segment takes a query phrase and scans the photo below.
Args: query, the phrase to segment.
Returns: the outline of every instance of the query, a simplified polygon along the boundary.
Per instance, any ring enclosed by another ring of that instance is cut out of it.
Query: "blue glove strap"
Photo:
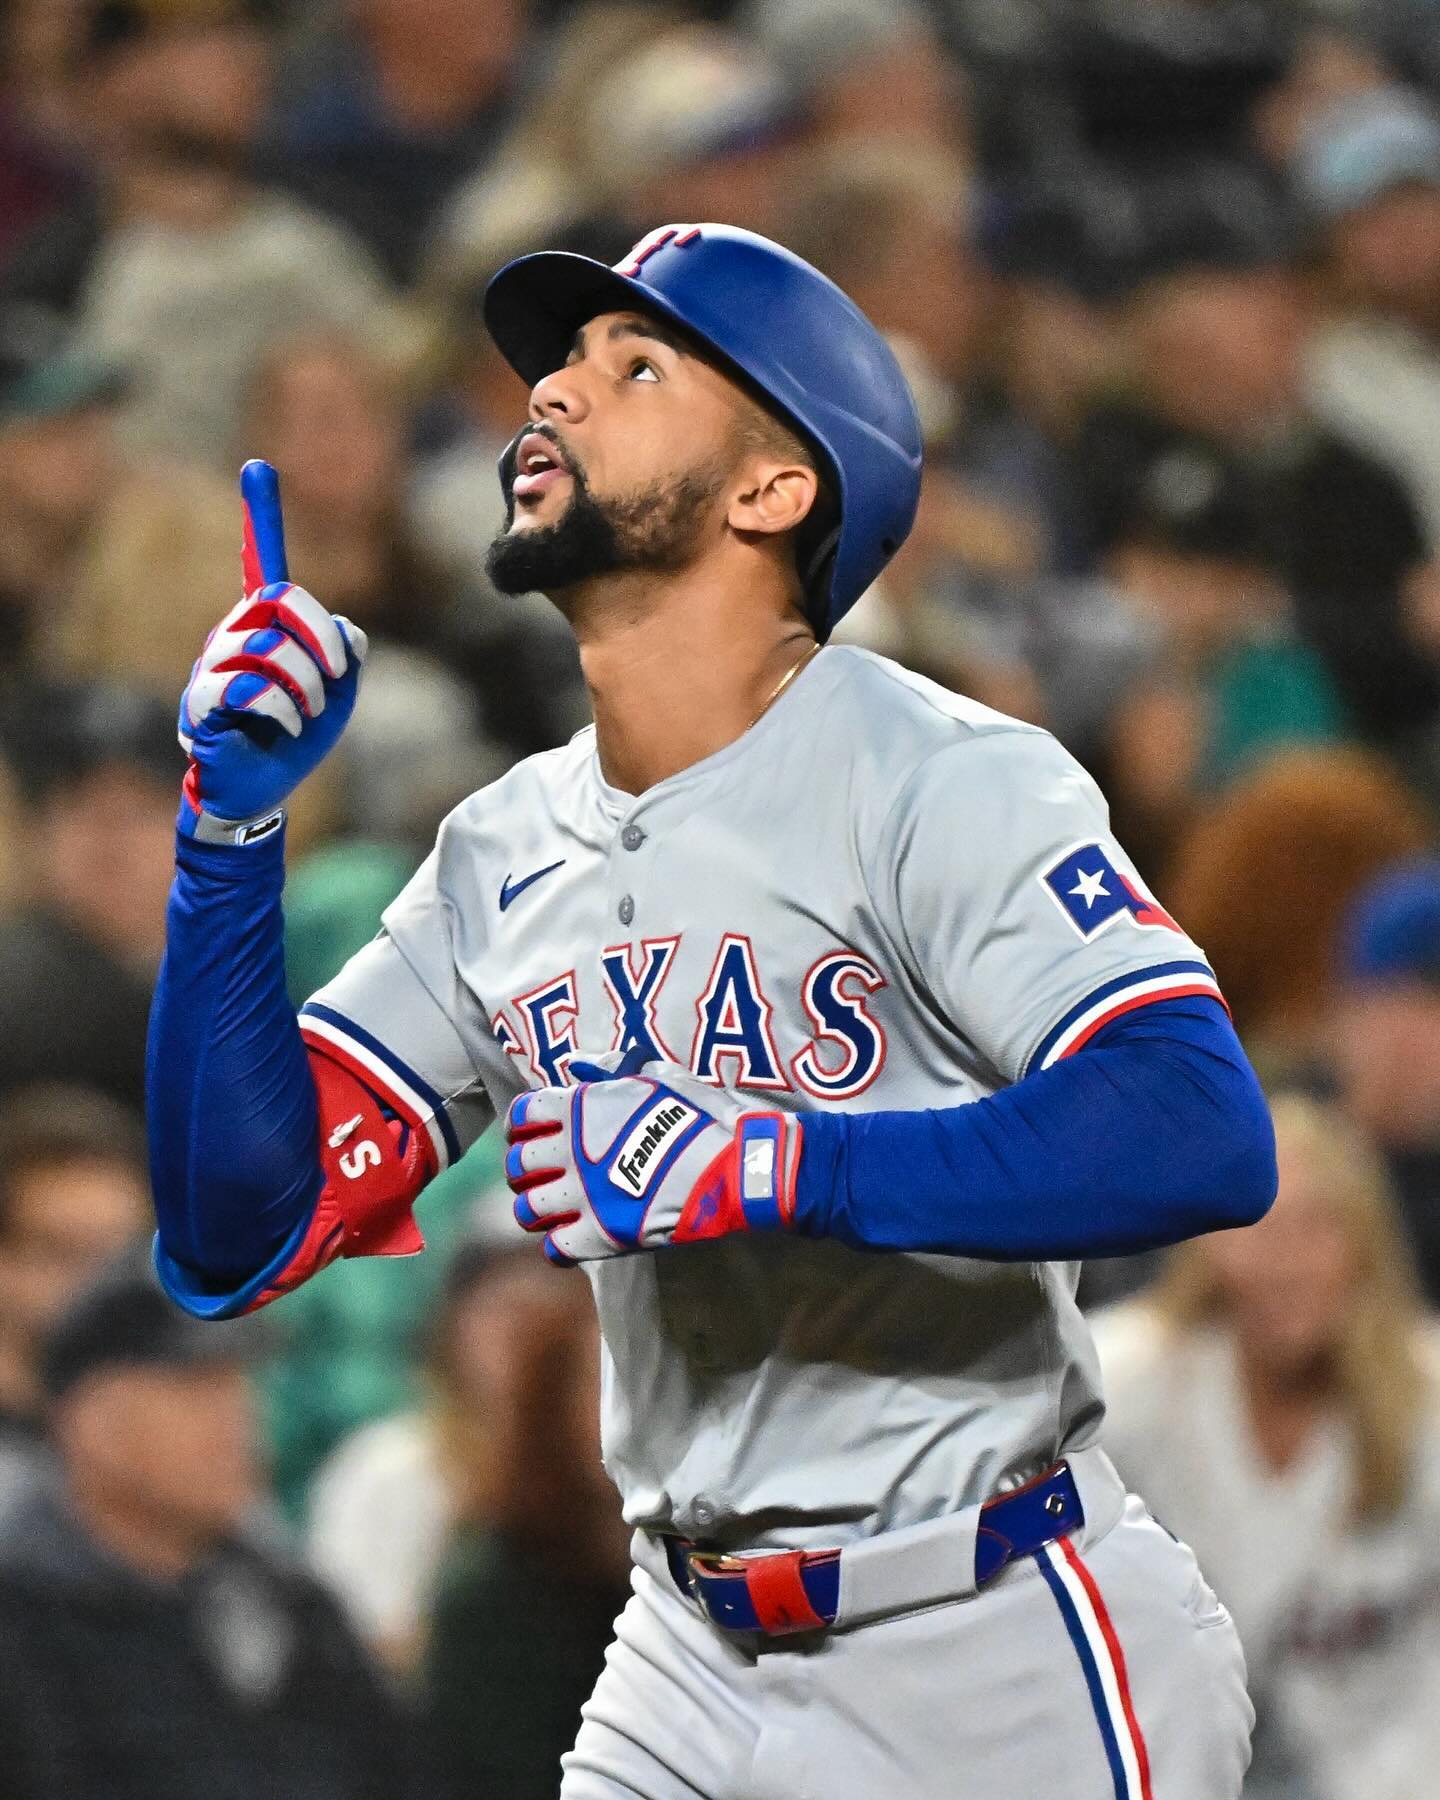
[[[740,1201],[749,1229],[759,1232],[778,1232],[789,1229],[781,1199],[785,1177],[785,1122],[772,1113],[743,1116],[738,1128]]]

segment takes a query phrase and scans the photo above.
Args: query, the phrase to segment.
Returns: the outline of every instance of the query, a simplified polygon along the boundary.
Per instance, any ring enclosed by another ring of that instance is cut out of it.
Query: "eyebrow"
[[[629,338],[640,338],[659,343],[681,356],[693,356],[693,350],[683,337],[657,321],[646,319],[618,319],[610,324],[605,334],[607,342],[614,342]],[[586,326],[582,326],[575,334],[570,353],[571,358],[583,355]]]

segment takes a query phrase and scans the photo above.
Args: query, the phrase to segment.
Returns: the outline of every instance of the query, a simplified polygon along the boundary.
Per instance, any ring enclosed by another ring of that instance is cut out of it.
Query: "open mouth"
[[[570,474],[557,447],[545,436],[538,432],[530,432],[524,436],[517,447],[515,458],[516,474],[511,488],[516,504],[534,502],[559,481],[570,478]]]

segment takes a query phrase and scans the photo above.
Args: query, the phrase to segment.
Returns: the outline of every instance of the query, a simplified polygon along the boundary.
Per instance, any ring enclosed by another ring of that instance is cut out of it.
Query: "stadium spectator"
[[[110,414],[125,385],[120,370],[85,359],[58,359],[30,368],[13,368],[0,391],[0,665],[17,671],[31,657],[52,612],[66,601],[70,573],[112,469]]]
[[[404,417],[397,377],[359,340],[342,332],[285,333],[270,326],[266,350],[249,373],[243,424],[234,434],[228,451],[264,457],[283,470],[286,541],[292,564],[335,611],[353,619],[368,632],[397,642],[424,645],[433,638],[435,616],[450,598],[445,581],[406,532],[398,508],[403,498]]]
[[[482,1344],[497,1268],[515,1249],[507,1206],[496,1196],[496,1207],[456,1245],[424,1332],[427,1348],[421,1404],[365,1424],[341,1441],[317,1472],[310,1487],[306,1531],[311,1562],[347,1606],[357,1630],[386,1662],[405,1675],[414,1674],[424,1647],[424,1628],[443,1554],[459,1510],[462,1463],[454,1447],[471,1445],[484,1432],[485,1370],[476,1368],[471,1344],[479,1332]],[[502,1311],[487,1322],[500,1330],[508,1316]]]
[[[624,220],[629,240],[638,239],[658,221],[719,218],[771,235],[779,229],[795,150],[806,122],[799,100],[760,45],[714,25],[686,23],[638,35],[628,52],[603,73],[586,95],[582,120],[586,154],[601,177],[603,210]]]
[[[805,178],[793,194],[786,240],[834,279],[885,332],[919,349],[927,368],[955,394],[966,395],[978,376],[988,312],[996,297],[971,243],[973,197],[962,165],[937,150],[913,150],[883,141],[876,143],[840,142],[801,171]]]
[[[1105,783],[1126,841],[1159,866],[1199,799],[1224,789],[1236,777],[1285,744],[1332,741],[1345,735],[1344,714],[1324,666],[1313,650],[1295,637],[1290,602],[1267,540],[1264,489],[1244,462],[1200,438],[1178,439],[1136,472],[1135,488],[1101,564],[1123,606],[1159,635],[1160,653],[1114,701],[1104,760]]]
[[[492,152],[508,119],[530,36],[527,0],[348,0],[282,72],[263,145],[264,163],[284,185],[355,231],[401,281],[413,275],[430,225],[461,181]]]
[[[1344,99],[1315,116],[1299,147],[1295,173],[1297,192],[1322,249],[1335,290],[1335,317],[1315,336],[1308,364],[1308,388],[1314,407],[1334,428],[1393,468],[1419,503],[1430,544],[1440,542],[1440,224],[1440,118],[1422,95],[1386,87]]]
[[[35,1081],[81,1081],[136,1109],[141,1107],[149,1001],[163,948],[165,903],[173,870],[173,827],[183,758],[176,744],[172,707],[128,690],[94,685],[26,690],[14,705],[0,712],[0,744],[18,780],[30,861],[30,896],[24,908],[0,922],[0,1095]]]
[[[156,690],[171,707],[222,598],[237,589],[236,504],[230,486],[202,470],[126,458],[116,432],[116,409],[130,382],[119,366],[71,351],[44,358],[0,386],[0,657],[18,670],[72,674],[76,679],[112,678]]]
[[[186,152],[205,165],[218,158],[234,168],[242,161],[268,87],[269,40],[247,0],[179,0],[168,6],[149,0],[91,0],[85,4],[54,4],[52,0],[23,0],[7,9],[4,24],[10,92],[24,120],[71,169],[69,202],[19,238],[0,284],[0,294],[71,319],[108,227],[134,206],[141,215],[183,200]]]
[[[1032,461],[1015,447],[1015,409],[986,374],[996,319],[997,289],[974,252],[969,184],[957,159],[933,147],[911,147],[881,136],[873,142],[836,142],[802,166],[802,180],[791,190],[785,240],[837,281],[891,337],[919,401],[929,469],[914,530],[883,578],[842,624],[841,640],[864,644],[1000,709],[1036,719],[1044,716],[1044,700],[1026,656],[1023,623],[1015,617],[1016,589],[1040,572],[1049,550]]]
[[[1334,1111],[1294,1094],[1273,1102],[1281,1179],[1277,1203],[1259,1227],[1195,1241],[1178,1251],[1155,1290],[1096,1321],[1107,1399],[1106,1441],[1122,1472],[1167,1526],[1189,1544],[1240,1629],[1258,1713],[1256,1782],[1278,1763],[1316,1800],[1413,1800],[1430,1786],[1440,1749],[1440,1717],[1431,1700],[1440,1676],[1440,1377],[1379,1161],[1368,1143]]]
[[[573,1744],[581,1707],[598,1677],[615,1618],[628,1596],[629,1558],[618,1498],[600,1466],[598,1435],[598,1334],[587,1288],[522,1255],[501,1258],[473,1284],[458,1317],[440,1456],[449,1463],[457,1524],[437,1577],[424,1664],[435,1729],[460,1792],[504,1794],[508,1800],[552,1800],[560,1757]]]
[[[322,1589],[248,1526],[263,1493],[246,1381],[250,1326],[197,1326],[169,1306],[140,1252],[109,1268],[52,1326],[42,1354],[48,1433],[58,1465],[57,1480],[28,1494],[0,1525],[0,1790],[15,1800],[195,1800],[280,1786],[288,1800],[396,1800],[435,1793],[406,1720]]]
[[[1337,971],[1340,924],[1352,897],[1391,862],[1422,852],[1433,839],[1434,823],[1412,793],[1384,761],[1355,748],[1289,750],[1249,774],[1204,808],[1180,844],[1162,888],[1168,903],[1211,960],[1251,1056],[1264,1074],[1311,1067],[1322,1052]]]
[[[17,255],[4,293],[64,312],[86,351],[124,364],[136,377],[122,413],[127,443],[137,452],[223,469],[233,441],[242,388],[254,359],[274,332],[327,324],[394,333],[386,286],[363,249],[339,225],[256,183],[248,151],[268,84],[269,46],[264,34],[230,0],[188,0],[174,8],[107,0],[91,9],[83,75],[96,181],[92,205],[68,233],[45,226]]]
[[[1345,1107],[1369,1132],[1384,1156],[1429,1301],[1440,1308],[1440,861],[1432,857],[1394,865],[1358,894],[1346,917],[1341,944],[1341,978],[1327,1049]]]
[[[59,1083],[19,1091],[0,1106],[0,1513],[10,1504],[42,1464],[37,1357],[40,1340],[47,1326],[113,1255],[146,1232],[152,1223],[143,1132],[138,1116],[97,1092]]]
[[[418,285],[421,294],[449,308],[458,300],[477,300],[486,280],[502,263],[543,243],[584,249],[609,262],[621,255],[630,241],[625,223],[606,214],[613,188],[606,170],[596,164],[589,135],[589,100],[597,82],[632,53],[637,41],[680,21],[678,11],[649,0],[596,0],[580,9],[566,9],[553,22],[540,47],[540,76],[529,84],[494,152],[461,185],[434,224]],[[518,379],[498,357],[512,388]]]
[[[1069,478],[1079,537],[1089,530],[1092,553],[1108,542],[1142,468],[1178,438],[1201,436],[1223,452],[1244,458],[1260,486],[1271,555],[1293,600],[1299,631],[1321,655],[1357,729],[1387,746],[1434,722],[1440,692],[1433,672],[1410,640],[1401,609],[1405,580],[1427,555],[1420,517],[1405,485],[1383,462],[1316,420],[1309,410],[1301,376],[1313,315],[1283,215],[1255,184],[1214,178],[1177,185],[1137,230],[1133,292],[1123,308],[1124,340],[1130,364],[1128,385],[1097,394],[1075,439]]]
[[[917,150],[927,147],[969,156],[969,124],[961,71],[942,55],[932,11],[912,0],[749,0],[736,13],[734,24],[773,57],[789,87],[802,99],[811,135],[829,143],[894,138]],[[906,105],[896,108],[895,95],[904,93]]]

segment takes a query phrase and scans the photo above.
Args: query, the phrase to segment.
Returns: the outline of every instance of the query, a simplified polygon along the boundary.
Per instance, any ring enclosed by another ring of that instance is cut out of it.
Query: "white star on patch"
[[[1083,870],[1077,870],[1078,879],[1077,885],[1068,891],[1084,900],[1087,912],[1100,897],[1109,897],[1109,891],[1104,884],[1103,871],[1087,872]]]

